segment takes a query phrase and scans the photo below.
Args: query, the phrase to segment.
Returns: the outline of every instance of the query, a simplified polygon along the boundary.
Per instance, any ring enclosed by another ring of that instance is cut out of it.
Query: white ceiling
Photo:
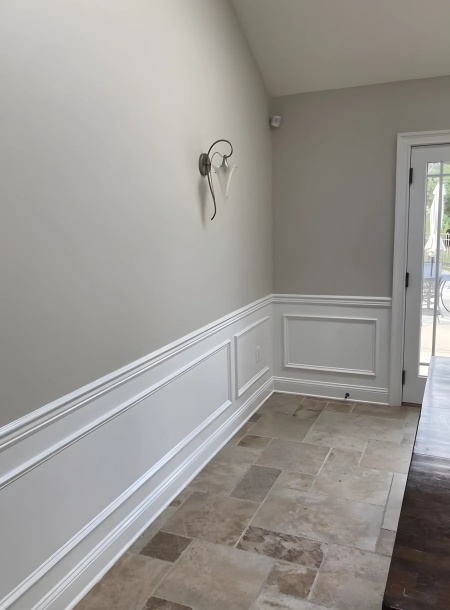
[[[450,0],[232,0],[271,96],[279,96],[297,93],[446,75],[450,75]]]

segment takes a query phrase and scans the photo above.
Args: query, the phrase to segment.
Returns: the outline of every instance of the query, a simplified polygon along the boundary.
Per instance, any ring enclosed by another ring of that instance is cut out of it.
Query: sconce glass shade
[[[223,197],[223,201],[226,202],[228,198],[228,190],[232,175],[237,166],[238,165],[234,165],[230,167],[227,160],[227,156],[224,156],[222,162],[220,166],[214,165],[212,166],[214,169],[218,177]]]

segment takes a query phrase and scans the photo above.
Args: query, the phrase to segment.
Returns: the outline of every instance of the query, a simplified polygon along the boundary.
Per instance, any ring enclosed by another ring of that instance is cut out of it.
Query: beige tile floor
[[[142,535],[119,561],[79,604],[76,610],[311,610],[329,609],[358,610],[380,610],[420,409],[409,407],[390,408],[369,404],[329,401],[287,394],[273,394],[262,407]]]

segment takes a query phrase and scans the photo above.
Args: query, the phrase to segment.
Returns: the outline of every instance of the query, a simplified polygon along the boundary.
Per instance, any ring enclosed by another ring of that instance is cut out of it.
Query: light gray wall
[[[267,93],[229,1],[225,0],[40,0],[8,0],[0,6],[0,126],[1,242],[0,425],[15,419],[194,330],[272,291],[271,150]],[[229,202],[219,206],[217,218],[211,224],[212,202],[197,168],[199,154],[218,138],[230,138],[236,150],[232,160],[239,165],[231,184]]]
[[[450,77],[444,77],[281,97],[271,100],[272,114],[282,114],[282,126],[273,132],[274,230],[274,291],[280,293],[318,294],[365,296],[391,296],[392,284],[396,157],[396,135],[401,132],[450,129]]]

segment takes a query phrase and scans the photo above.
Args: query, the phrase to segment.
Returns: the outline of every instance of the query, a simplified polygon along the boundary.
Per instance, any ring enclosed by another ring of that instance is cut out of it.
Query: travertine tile
[[[408,407],[409,411],[405,422],[404,433],[411,433],[415,434],[418,426],[421,411],[420,408]]]
[[[385,506],[387,501],[393,476],[390,472],[365,468],[350,464],[327,462],[316,479],[312,489],[313,493],[321,493],[360,502],[364,502],[381,506]]]
[[[273,565],[273,560],[266,557],[227,547],[197,540],[192,543],[160,587],[156,590],[155,595],[199,610],[247,610],[257,595],[266,579]]]
[[[310,491],[314,482],[315,478],[313,475],[304,474],[287,470],[283,470],[280,475],[275,482],[275,486],[276,485],[299,490],[304,491]]]
[[[189,485],[187,489],[219,494],[228,495],[236,486],[239,481],[260,454],[260,450],[247,447],[243,447],[233,446],[228,444],[220,451]]]
[[[333,433],[322,431],[324,430],[318,431],[313,427],[305,437],[304,442],[316,444],[324,446],[360,452],[363,452],[367,444],[367,440],[361,438],[338,433]]]
[[[406,485],[407,475],[394,472],[394,476],[390,491],[382,528],[393,531],[397,530],[398,523]]]
[[[316,409],[309,409],[306,405],[300,404],[300,405],[295,412],[293,416],[296,419],[304,420],[305,422],[309,421],[310,423],[314,423],[320,415],[320,411]]]
[[[300,408],[305,409],[316,410],[320,412],[324,409],[329,399],[322,399],[314,397],[310,397],[306,396],[302,402]]]
[[[340,610],[380,610],[390,562],[389,558],[352,548],[335,546],[330,549],[317,576],[310,599],[312,602]]]
[[[403,473],[408,473],[412,452],[412,447],[400,443],[396,443],[380,441],[370,441],[361,460],[360,465],[369,468],[380,469]]]
[[[266,583],[266,588],[276,593],[287,595],[295,598],[304,599],[308,597],[317,574],[317,570],[302,566],[292,564],[277,562],[268,576]]]
[[[328,454],[329,450],[326,448],[314,445],[274,439],[263,452],[258,459],[256,464],[284,470],[289,470],[314,475],[318,473]]]
[[[348,413],[352,412],[352,410],[355,404],[354,402],[330,402],[325,406],[325,411],[330,411],[344,413]]]
[[[250,468],[230,495],[234,497],[255,502],[262,502],[272,487],[281,472],[281,470],[254,465]]]
[[[289,440],[302,441],[313,424],[315,420],[315,412],[309,412],[314,414],[314,420],[306,420],[278,414],[272,415],[263,415],[260,420],[256,423],[252,429],[252,435]]]
[[[193,492],[190,496],[164,526],[164,531],[191,538],[197,538],[231,546],[237,542],[258,508],[258,504],[235,498],[197,492]]]
[[[191,492],[187,489],[185,489],[170,503],[170,507],[173,507],[178,508],[189,496]]]
[[[405,445],[413,447],[414,446],[415,438],[415,433],[404,433],[402,441],[402,444]]]
[[[103,610],[111,608],[115,610],[141,610],[153,591],[166,575],[172,567],[172,564],[155,559],[136,554],[126,553],[105,576],[86,596],[76,607],[76,610]]]
[[[333,448],[329,455],[327,459],[326,464],[347,464],[356,466],[360,464],[359,463],[363,454],[361,452],[347,449]]]
[[[254,423],[256,422],[260,419],[261,415],[262,414],[256,413],[255,413],[249,418],[248,422],[250,423]]]
[[[303,396],[299,395],[290,394],[274,393],[269,397],[258,411],[258,414],[282,414],[290,416],[294,413],[304,398]]]
[[[350,403],[275,393],[259,413],[246,424],[193,482],[171,504],[140,537],[130,550],[80,604],[76,610],[323,610],[379,610],[401,505],[411,451],[420,410],[407,407],[387,411],[385,407],[357,404],[350,413]],[[385,514],[383,505],[392,479]],[[274,436],[263,435],[264,427]]]
[[[393,549],[395,541],[396,533],[390,530],[382,529],[380,535],[377,546],[376,551],[379,554],[384,555],[390,557],[392,556]]]
[[[327,549],[327,544],[288,534],[279,533],[256,527],[250,526],[244,534],[238,544],[238,548],[272,557],[276,559],[313,568],[317,570],[320,566]]]
[[[278,594],[268,589],[264,589],[255,601],[251,607],[251,610],[327,610],[322,606],[318,606],[307,601],[298,599],[285,595]]]
[[[238,447],[245,447],[250,448],[261,451],[267,446],[271,440],[271,437],[266,437],[250,435],[245,435],[242,439],[238,444]]]
[[[335,434],[348,436],[352,436],[368,440],[382,440],[394,442],[401,442],[403,436],[404,420],[387,419],[370,415],[360,414],[354,414],[355,409],[351,414],[345,414],[334,412],[323,412],[320,417],[311,429],[317,432],[324,432],[330,434]]]
[[[409,409],[405,407],[392,407],[384,405],[380,405],[367,403],[356,403],[352,413],[355,414],[361,414],[370,415],[378,417],[405,421],[409,413]]]
[[[141,554],[147,556],[156,558],[164,561],[171,562],[177,561],[180,556],[191,543],[191,539],[181,536],[165,532],[158,532],[152,540],[142,549]]]
[[[252,522],[252,526],[285,533],[320,541],[347,545],[370,551],[375,551],[383,517],[383,507],[341,499],[336,497],[299,491],[282,487],[274,486],[259,511],[255,516]]]
[[[172,515],[175,513],[176,509],[175,507],[170,506],[164,510],[142,534],[137,539],[132,546],[128,549],[130,553],[140,553],[140,552],[160,530]]]
[[[243,437],[247,435],[247,433],[251,430],[254,425],[254,422],[247,421],[240,429],[228,442],[226,446],[229,447],[235,445],[237,445]]]
[[[151,597],[147,602],[146,606],[145,606],[144,610],[194,610],[187,606],[165,600],[155,597]]]

